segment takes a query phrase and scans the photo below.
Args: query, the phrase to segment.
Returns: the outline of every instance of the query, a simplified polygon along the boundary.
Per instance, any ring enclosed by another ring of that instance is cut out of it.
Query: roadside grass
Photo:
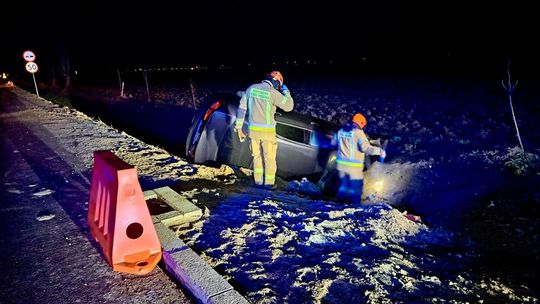
[[[42,97],[54,103],[64,107],[68,107],[70,109],[74,109],[70,96],[63,95],[52,92],[44,92]]]

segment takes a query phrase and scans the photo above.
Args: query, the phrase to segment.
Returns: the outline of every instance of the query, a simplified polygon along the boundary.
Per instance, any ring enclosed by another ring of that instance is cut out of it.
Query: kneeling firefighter
[[[241,98],[239,107],[237,111],[235,126],[235,130],[238,134],[241,141],[246,137],[243,127],[246,114],[248,114],[247,125],[248,134],[253,160],[253,171],[254,181],[256,185],[265,187],[270,189],[274,188],[275,176],[277,170],[276,159],[277,147],[275,113],[277,107],[287,112],[292,111],[294,106],[294,102],[289,90],[284,84],[283,75],[278,71],[273,71],[260,83],[254,84],[249,87]]]
[[[382,160],[386,157],[386,153],[384,149],[375,146],[371,144],[363,129],[367,124],[367,120],[361,113],[356,113],[352,118],[338,133],[338,151],[336,161],[336,168],[338,171],[340,182],[340,186],[336,196],[341,199],[346,200],[353,203],[357,203],[361,202],[363,183],[363,174],[365,154],[372,155],[379,155]]]

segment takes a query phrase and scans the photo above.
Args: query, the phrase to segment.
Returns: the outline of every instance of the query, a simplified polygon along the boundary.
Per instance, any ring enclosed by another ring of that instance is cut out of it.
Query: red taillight
[[[221,101],[216,101],[218,102],[213,103],[206,112],[203,118],[203,121],[207,121],[215,111],[216,110],[221,106]]]

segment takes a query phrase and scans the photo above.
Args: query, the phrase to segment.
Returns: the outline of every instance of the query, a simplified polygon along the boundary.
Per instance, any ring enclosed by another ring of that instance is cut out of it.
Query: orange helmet
[[[281,87],[282,84],[283,86],[284,80],[282,74],[278,71],[273,71],[267,75],[267,79],[277,81]]]
[[[353,116],[352,121],[352,122],[356,123],[360,128],[364,128],[367,124],[367,119],[361,113],[357,113]]]

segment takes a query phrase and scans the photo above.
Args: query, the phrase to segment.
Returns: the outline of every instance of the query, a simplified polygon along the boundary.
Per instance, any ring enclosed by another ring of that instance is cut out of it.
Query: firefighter
[[[282,74],[278,71],[273,71],[260,83],[254,84],[249,87],[241,98],[235,121],[235,130],[242,142],[247,135],[243,128],[244,124],[244,120],[246,120],[247,134],[250,140],[250,144],[253,160],[253,171],[254,181],[256,185],[269,189],[275,189],[275,175],[277,170],[276,159],[277,148],[276,129],[276,123],[274,117],[277,107],[287,112],[291,112],[294,106],[294,102],[289,90],[284,83]]]
[[[378,155],[382,159],[386,158],[386,153],[384,149],[371,144],[363,129],[368,124],[366,119],[361,113],[356,113],[352,118],[338,133],[338,151],[336,161],[336,168],[338,171],[340,182],[340,186],[336,196],[341,199],[349,201],[353,203],[357,203],[361,202],[363,183],[363,175],[365,155]]]

